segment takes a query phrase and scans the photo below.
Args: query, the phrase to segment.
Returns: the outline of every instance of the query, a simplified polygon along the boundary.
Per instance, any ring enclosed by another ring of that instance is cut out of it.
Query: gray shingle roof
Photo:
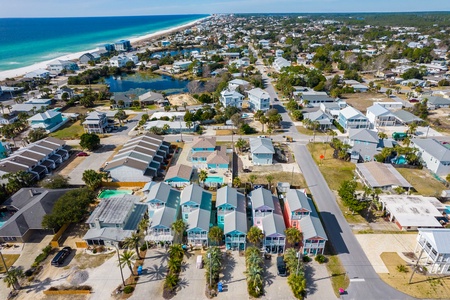
[[[262,220],[262,224],[264,233],[266,237],[273,236],[285,236],[284,232],[286,228],[285,225],[283,216],[281,214],[273,213],[272,214],[266,215]]]
[[[236,208],[238,204],[238,194],[237,190],[233,188],[228,186],[225,186],[217,190],[216,201],[216,207],[218,207],[224,204],[228,204]]]
[[[156,183],[157,182],[152,182],[151,186],[149,187],[149,191],[147,197],[147,201],[158,200],[164,203],[166,203],[167,202],[169,198],[170,192],[172,189],[168,184],[162,182]]]
[[[238,231],[242,233],[246,234],[248,230],[247,225],[247,217],[245,212],[239,211],[233,211],[225,215],[224,220],[224,234],[230,233],[234,231]]]
[[[189,213],[188,218],[188,227],[187,231],[189,231],[196,228],[199,228],[206,231],[209,231],[210,225],[211,211],[209,210],[202,209],[200,208]]]
[[[428,103],[434,105],[450,105],[450,99],[436,96],[431,96],[426,98],[428,98]]]
[[[177,164],[176,166],[170,167],[166,174],[165,179],[165,181],[178,177],[183,179],[190,180],[193,171],[193,167],[191,166],[186,165],[182,164]]]
[[[192,146],[192,148],[215,148],[216,144],[216,137],[198,137],[194,139]]]
[[[73,189],[64,189],[52,190],[32,188],[25,188],[20,190],[4,203],[4,205],[17,208],[18,210],[0,229],[0,236],[5,237],[21,237],[30,229],[44,229],[42,226],[42,220],[44,215],[51,213],[54,204],[62,195]],[[32,196],[30,190],[34,192]]]
[[[378,144],[379,142],[379,138],[377,132],[371,130],[365,129],[350,129],[349,132],[349,139],[352,140],[360,141]]]
[[[252,191],[250,195],[250,196],[252,203],[252,207],[253,209],[257,209],[263,207],[267,207],[273,209],[275,209],[272,193],[268,190],[263,188],[259,188],[257,189]]]
[[[299,210],[304,209],[311,212],[313,210],[312,209],[308,200],[308,198],[304,192],[302,190],[290,189],[286,194],[286,200],[288,203],[291,210],[291,211],[295,211]]]
[[[315,237],[319,237],[325,239],[323,240],[328,240],[327,236],[320,220],[318,217],[311,215],[304,217],[300,220],[300,226],[302,230],[303,236],[303,240],[309,239]]]
[[[450,149],[449,149],[434,139],[413,139],[412,142],[416,147],[419,147],[429,154],[435,158],[440,161],[450,161]]]
[[[250,138],[250,143],[251,153],[262,154],[273,154],[275,153],[271,139],[267,138]]]
[[[418,122],[422,121],[422,119],[418,117],[407,111],[403,110],[393,111],[394,116],[399,120],[404,123],[408,123],[407,124],[414,122]]]

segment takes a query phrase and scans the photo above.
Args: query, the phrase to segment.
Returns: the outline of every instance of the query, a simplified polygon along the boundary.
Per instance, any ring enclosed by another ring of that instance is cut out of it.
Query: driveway
[[[413,252],[416,245],[417,234],[360,234],[355,236],[366,254],[371,264],[377,273],[389,273],[380,256],[384,252],[396,252],[402,257],[404,252]]]
[[[221,275],[220,280],[223,284],[223,292],[218,295],[217,299],[228,299],[232,300],[249,299],[249,296],[247,290],[247,284],[246,277],[244,273],[246,269],[245,262],[245,256],[240,256],[237,251],[233,251],[223,259],[223,270]]]
[[[168,253],[164,249],[158,248],[156,249],[149,249],[147,252],[146,258],[143,265],[143,272],[139,279],[132,297],[130,297],[130,300],[138,300],[142,299],[143,295],[152,295],[155,299],[162,297],[164,281],[167,274],[167,265]]]
[[[205,293],[206,281],[204,268],[200,269],[196,268],[196,260],[198,255],[203,255],[198,251],[194,251],[192,252],[188,251],[186,256],[184,262],[182,266],[182,271],[180,275],[180,280],[178,289],[177,294],[173,299],[186,300],[190,300],[207,299]]]
[[[307,298],[316,300],[329,299],[337,299],[334,293],[332,288],[330,275],[329,275],[325,264],[320,264],[313,260],[305,265],[305,274],[307,281]]]
[[[264,281],[265,279],[264,288],[265,292],[261,299],[265,299],[270,300],[274,299],[281,300],[295,299],[295,298],[287,282],[287,277],[281,277],[277,275],[276,259],[277,255],[271,255],[271,260],[264,260],[266,271],[265,270]]]

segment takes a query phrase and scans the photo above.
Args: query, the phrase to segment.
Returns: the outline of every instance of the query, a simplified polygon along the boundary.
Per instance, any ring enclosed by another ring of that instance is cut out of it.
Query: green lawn
[[[440,196],[441,191],[447,189],[444,184],[437,180],[430,174],[428,170],[424,169],[421,170],[417,169],[395,168],[416,190],[420,194],[424,196]]]
[[[5,263],[8,268],[12,266],[14,263],[20,256],[19,254],[3,254],[3,257],[5,261]],[[4,266],[2,261],[0,264],[0,273],[4,273],[5,271]]]
[[[296,126],[296,128],[299,132],[299,133],[312,136],[315,134],[317,136],[322,136],[326,135],[326,133],[319,131],[316,130],[315,132],[312,130],[308,129],[303,126]]]
[[[346,277],[346,272],[340,261],[339,257],[336,255],[327,255],[328,261],[326,264],[327,268],[328,271],[331,277],[331,281],[333,289],[337,297],[340,297],[338,290],[341,288],[346,289],[349,285],[349,279],[347,275]]]
[[[309,143],[307,146],[313,158],[318,165],[321,172],[327,182],[328,186],[333,190],[338,190],[342,182],[348,180],[352,180],[354,176],[355,165],[352,163],[333,158],[333,153],[334,149],[328,144],[320,143]],[[324,154],[324,158],[322,161],[319,157]]]
[[[62,128],[50,134],[50,136],[61,139],[76,139],[80,137],[84,132],[83,126],[81,124],[81,120],[80,122],[79,120],[74,123],[70,122],[66,123]]]

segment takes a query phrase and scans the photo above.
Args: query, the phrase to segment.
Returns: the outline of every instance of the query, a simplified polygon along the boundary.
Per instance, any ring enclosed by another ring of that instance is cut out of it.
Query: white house
[[[290,67],[291,66],[291,62],[282,57],[278,57],[274,60],[273,65],[274,69],[278,72],[280,72],[282,68],[286,67]]]
[[[249,105],[251,110],[255,111],[259,110],[266,111],[270,108],[270,98],[269,94],[260,88],[255,88],[248,91]]]
[[[375,104],[367,108],[366,116],[372,125],[373,128],[376,128],[380,126],[395,126],[396,124],[396,118],[394,114],[390,111],[384,107],[378,104]]]
[[[414,253],[423,252],[426,256],[426,262],[428,271],[433,274],[450,274],[450,229],[428,229],[420,228],[418,234],[416,247]]]
[[[59,72],[58,73],[63,71],[64,70],[71,71],[69,70],[75,71],[73,70],[78,70],[78,66],[75,62],[69,61],[59,60],[55,60],[46,65],[49,71]]]
[[[132,61],[135,65],[140,62],[139,61],[138,57],[134,54],[120,54],[120,55],[112,57],[109,61],[111,66],[118,67],[123,67],[130,61]]]
[[[450,173],[450,149],[443,144],[434,139],[412,139],[412,146],[418,149],[418,153],[425,167],[434,173],[440,176],[445,176]]]
[[[338,120],[339,124],[347,131],[350,129],[358,129],[362,128],[369,129],[370,127],[370,123],[367,117],[362,114],[361,112],[354,108],[350,106],[348,106],[340,111],[339,113]]]
[[[221,92],[220,101],[225,108],[231,106],[239,108],[242,108],[242,104],[244,96],[235,90],[236,89],[227,88]]]
[[[25,78],[34,78],[45,79],[49,78],[50,74],[50,72],[46,70],[42,69],[37,69],[39,70],[35,70],[24,75]]]

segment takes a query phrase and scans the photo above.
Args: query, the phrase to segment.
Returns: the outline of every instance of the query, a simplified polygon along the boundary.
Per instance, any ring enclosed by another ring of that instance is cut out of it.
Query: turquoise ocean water
[[[74,18],[0,18],[0,66],[0,71],[13,69],[28,66],[38,62],[48,60],[72,53],[96,48],[99,44],[112,43],[123,38],[132,38],[182,25],[207,16],[208,15],[165,15],[161,16],[104,17]]]

